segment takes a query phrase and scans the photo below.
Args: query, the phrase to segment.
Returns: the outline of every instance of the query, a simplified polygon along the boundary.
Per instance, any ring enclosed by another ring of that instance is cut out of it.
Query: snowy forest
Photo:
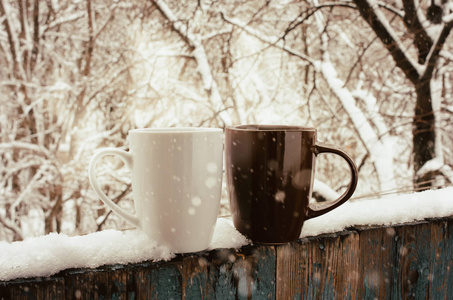
[[[127,134],[132,128],[188,126],[223,127],[235,124],[285,124],[316,127],[318,131],[318,140],[341,147],[352,156],[359,169],[359,184],[351,201],[364,201],[389,195],[446,187],[453,183],[453,0],[448,0],[202,0],[194,1],[158,0],[0,0],[0,240],[15,241],[52,232],[61,232],[73,235],[129,226],[102,205],[88,183],[87,166],[94,150],[106,146],[128,149]],[[338,157],[328,154],[318,156],[314,197],[319,200],[341,193],[348,183],[348,165]],[[105,159],[98,173],[106,194],[121,206],[133,210],[129,172],[118,159]],[[227,195],[224,188],[222,214],[228,214]]]

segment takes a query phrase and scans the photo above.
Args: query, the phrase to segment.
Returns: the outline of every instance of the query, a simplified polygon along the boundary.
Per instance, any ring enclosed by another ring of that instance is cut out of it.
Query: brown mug
[[[351,157],[345,152],[336,147],[317,142],[315,128],[292,126],[264,125],[243,125],[226,127],[225,136],[226,171],[231,210],[234,224],[238,231],[256,243],[273,244],[287,243],[298,239],[305,221],[329,212],[347,201],[353,194],[357,184],[358,176],[357,168]],[[316,155],[327,152],[337,154],[344,158],[348,163],[351,173],[351,180],[347,189],[337,200],[327,204],[314,206],[309,204],[312,193],[314,179]]]

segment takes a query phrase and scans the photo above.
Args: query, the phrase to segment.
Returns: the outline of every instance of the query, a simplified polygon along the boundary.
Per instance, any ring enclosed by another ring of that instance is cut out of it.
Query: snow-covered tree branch
[[[360,1],[355,1],[363,18],[369,25],[385,46],[397,66],[403,71],[407,78],[415,86],[416,100],[413,127],[413,144],[415,181],[424,186],[431,186],[430,180],[436,175],[432,172],[418,172],[427,163],[436,157],[435,145],[439,145],[436,140],[441,138],[436,125],[435,114],[432,102],[437,100],[432,97],[431,82],[434,77],[434,73],[439,57],[439,53],[444,46],[452,28],[452,23],[445,17],[446,23],[442,18],[449,9],[449,5],[444,6],[445,11],[433,1],[426,11],[426,17],[422,10],[423,6],[418,1],[410,0],[402,1],[402,8],[405,13],[403,22],[413,36],[412,43],[418,51],[418,61],[415,60],[410,52],[398,36],[394,28],[374,0]]]
[[[163,0],[158,0],[153,2],[165,18],[171,22],[173,28],[192,49],[192,54],[198,66],[197,70],[201,77],[204,89],[209,96],[209,98],[215,111],[219,111],[218,115],[224,125],[232,125],[232,119],[226,110],[225,107],[224,101],[219,91],[218,85],[213,76],[210,64],[205,49],[203,45],[201,36],[193,32],[192,28],[184,24],[180,21],[178,19]],[[200,8],[200,13],[203,14],[203,9]]]
[[[313,1],[178,1],[172,0],[138,1],[90,0],[76,1],[0,0],[0,168],[0,240],[16,240],[53,231],[74,234],[125,226],[114,214],[109,214],[90,189],[86,173],[86,165],[94,149],[105,146],[128,148],[127,131],[135,127],[216,126],[244,123],[283,124],[317,127],[319,139],[344,148],[360,166],[360,181],[355,195],[361,198],[452,184],[453,146],[451,119],[453,115],[453,47],[452,38],[453,14],[451,2],[410,0],[394,1],[375,0],[363,1],[323,0]],[[317,162],[315,190],[327,199],[337,198],[345,187],[348,168],[333,155],[320,155]],[[133,209],[128,172],[118,160],[106,158],[98,172],[103,190],[125,208]],[[228,214],[226,191],[221,214]]]

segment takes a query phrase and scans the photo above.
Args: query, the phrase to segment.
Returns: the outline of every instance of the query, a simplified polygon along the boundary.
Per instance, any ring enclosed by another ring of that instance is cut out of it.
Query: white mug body
[[[132,176],[132,189],[135,206],[136,216],[121,216],[132,224],[138,227],[159,244],[167,246],[172,251],[176,253],[185,253],[202,251],[208,248],[211,241],[217,218],[221,194],[223,166],[223,133],[222,129],[206,128],[157,128],[155,129],[136,129],[129,131],[129,161],[125,161],[131,170]],[[103,201],[118,213],[118,209]]]

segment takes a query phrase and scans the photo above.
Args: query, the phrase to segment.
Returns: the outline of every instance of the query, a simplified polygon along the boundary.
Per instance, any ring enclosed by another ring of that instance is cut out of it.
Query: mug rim
[[[138,133],[142,134],[153,133],[195,133],[216,132],[222,132],[224,131],[220,128],[204,127],[153,127],[149,128],[138,128],[129,130],[129,133]]]
[[[278,125],[258,124],[244,124],[246,125],[241,125],[227,126],[226,129],[229,130],[245,131],[252,132],[260,132],[264,131],[269,132],[274,131],[286,132],[290,131],[291,132],[310,131],[314,132],[317,130],[313,127],[302,126],[292,125]]]

